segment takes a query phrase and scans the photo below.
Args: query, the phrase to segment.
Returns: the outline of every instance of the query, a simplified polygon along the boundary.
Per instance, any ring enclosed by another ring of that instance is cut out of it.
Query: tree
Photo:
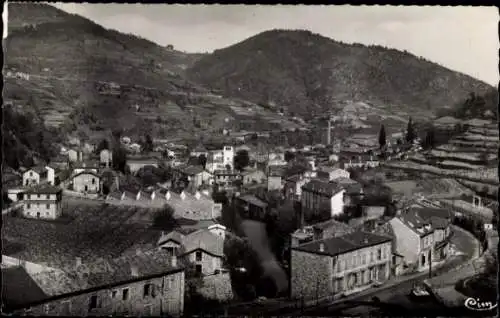
[[[286,151],[284,155],[284,158],[286,162],[290,162],[291,161],[295,158],[295,154],[293,152],[287,151]]]
[[[177,223],[174,217],[175,210],[174,212],[174,210],[170,205],[166,204],[163,207],[156,212],[153,218],[153,227],[157,229],[165,230],[166,231],[170,231],[174,229],[177,225]]]
[[[206,168],[207,158],[205,154],[200,154],[198,158],[198,164],[202,166],[205,169]]]
[[[384,148],[385,147],[387,142],[386,139],[386,134],[384,125],[382,124],[380,128],[379,135],[379,141],[380,149]]]
[[[99,154],[102,150],[107,149],[109,150],[110,149],[109,144],[107,140],[108,139],[102,139],[98,145],[96,149],[95,153]]]
[[[409,143],[413,143],[416,137],[414,125],[411,117],[410,117],[407,125],[406,136],[406,141]]]
[[[143,146],[143,151],[147,153],[152,152],[154,148],[153,141],[150,135],[148,133],[145,137],[144,143]]]
[[[241,171],[246,167],[249,165],[250,160],[249,155],[247,150],[243,149],[237,152],[234,158],[234,165],[235,169]]]
[[[432,127],[427,131],[426,136],[424,142],[424,148],[429,149],[430,149],[434,148],[435,144],[435,132],[433,127]]]
[[[112,164],[115,171],[120,171],[124,173],[126,173],[127,169],[127,163],[126,165],[127,159],[127,154],[125,150],[120,146],[116,146],[113,150],[113,160]]]

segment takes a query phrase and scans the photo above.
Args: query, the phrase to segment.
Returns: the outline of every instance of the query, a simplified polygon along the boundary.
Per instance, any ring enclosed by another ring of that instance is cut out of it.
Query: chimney
[[[137,266],[133,265],[131,265],[130,268],[131,272],[131,276],[134,277],[138,277],[139,275],[138,269]]]
[[[81,257],[76,257],[76,266],[74,267],[78,267],[82,265],[82,261]]]
[[[322,252],[324,252],[324,243],[320,243],[319,247],[319,251]]]

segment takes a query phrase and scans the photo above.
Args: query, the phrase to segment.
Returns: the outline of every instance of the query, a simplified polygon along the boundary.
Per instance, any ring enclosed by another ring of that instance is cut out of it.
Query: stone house
[[[240,213],[243,218],[255,220],[263,220],[266,216],[268,212],[268,204],[254,195],[248,194],[237,196],[234,201],[235,206]]]
[[[345,178],[349,179],[350,177],[350,173],[346,170],[333,167],[332,167],[322,166],[324,167],[319,167],[317,171],[317,177],[321,179],[324,179],[328,181],[333,181],[339,178]]]
[[[83,151],[79,150],[71,149],[67,151],[68,159],[70,162],[74,162],[83,161]]]
[[[417,270],[426,270],[429,266],[429,262],[434,260],[432,256],[434,248],[434,229],[429,221],[424,220],[414,213],[410,212],[408,213],[404,213],[393,218],[389,222],[395,237],[395,252],[404,257],[404,263],[406,268],[413,267]]]
[[[224,255],[223,251],[225,235],[219,231],[214,231],[214,229],[201,229],[186,235],[173,231],[167,234],[162,234],[158,244],[160,249],[166,250],[169,253],[177,255],[184,260],[193,266],[197,273],[202,276],[211,275],[222,270]]]
[[[72,176],[73,191],[87,194],[87,193],[91,194],[95,194],[100,193],[101,189],[101,177],[96,173],[92,171],[82,171],[77,173]]]
[[[344,207],[344,201],[345,189],[337,183],[331,182],[326,182],[321,180],[313,179],[303,186],[302,187],[301,203],[302,207],[303,219],[306,220],[317,217],[326,217],[327,214],[329,219],[330,218],[343,213]]]
[[[184,187],[191,187],[194,189],[196,189],[203,185],[210,183],[211,175],[206,171],[205,171],[201,165],[188,165],[186,166],[180,166],[173,168],[173,177],[174,183],[177,182],[187,181],[187,184],[184,185]]]
[[[48,176],[48,172],[46,168],[43,166],[38,166],[31,168],[23,172],[23,178],[22,185],[25,186],[33,186],[38,185],[42,183],[46,180]]]
[[[62,189],[52,186],[44,186],[39,186],[27,189],[23,194],[23,215],[28,218],[51,219],[51,220],[56,219],[62,215]]]
[[[358,231],[341,236],[311,242],[292,248],[291,255],[291,298],[309,300],[335,296],[346,295],[369,288],[376,282],[384,282],[390,277],[391,251],[391,238],[386,236]]]
[[[265,173],[261,170],[257,169],[246,169],[241,173],[243,186],[244,185],[252,184],[254,183],[259,184],[263,182],[266,178],[266,177]]]

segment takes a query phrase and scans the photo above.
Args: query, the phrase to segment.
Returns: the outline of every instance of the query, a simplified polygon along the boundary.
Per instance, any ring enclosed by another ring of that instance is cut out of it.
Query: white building
[[[62,191],[60,188],[52,186],[42,186],[29,189],[23,194],[23,214],[25,217],[45,219],[55,219],[61,216],[62,212]]]
[[[231,168],[228,170],[233,170],[234,166],[234,157],[235,155],[233,146],[224,146],[222,149],[218,150],[209,151],[208,154],[206,168],[210,173],[214,173],[217,170],[227,170],[228,166]]]
[[[46,182],[50,185],[54,185],[55,181],[55,173],[54,169],[48,166],[44,167],[42,166],[38,166],[29,169],[24,172],[23,177],[22,186],[32,186],[41,184]]]

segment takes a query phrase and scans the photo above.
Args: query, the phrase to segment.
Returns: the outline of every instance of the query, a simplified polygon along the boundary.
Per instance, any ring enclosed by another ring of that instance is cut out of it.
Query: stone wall
[[[291,299],[300,298],[311,299],[320,298],[332,295],[333,290],[332,287],[332,257],[323,255],[319,255],[300,251],[292,250],[291,257],[291,284],[290,288],[291,292]]]

